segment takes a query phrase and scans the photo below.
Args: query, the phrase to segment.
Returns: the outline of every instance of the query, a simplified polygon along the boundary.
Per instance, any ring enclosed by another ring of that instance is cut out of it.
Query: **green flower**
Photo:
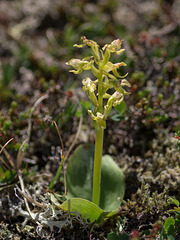
[[[124,94],[125,95],[131,94],[125,90],[124,87],[130,87],[130,83],[124,78],[128,75],[121,76],[118,72],[118,68],[122,67],[127,65],[123,62],[116,63],[114,64],[109,60],[112,53],[121,54],[126,49],[120,49],[123,41],[119,39],[114,40],[110,44],[106,44],[101,51],[99,45],[95,41],[87,39],[86,37],[82,37],[81,39],[83,43],[79,45],[75,44],[74,46],[80,48],[85,46],[89,46],[92,50],[93,56],[88,57],[81,59],[83,60],[77,59],[72,59],[66,64],[71,66],[76,70],[71,70],[72,73],[78,74],[85,70],[91,70],[96,79],[97,80],[93,81],[88,77],[82,81],[83,85],[83,91],[86,92],[88,97],[95,107],[95,111],[97,111],[96,116],[90,115],[94,120],[98,122],[103,122],[99,125],[105,126],[104,122],[110,112],[112,107],[122,102],[124,98]],[[112,95],[107,91],[114,88],[115,92]],[[105,113],[102,119],[98,112]],[[103,110],[104,100],[107,99],[107,103],[105,105]]]
[[[114,76],[119,78],[123,78],[125,76],[120,76],[117,71],[118,68],[122,66],[126,66],[127,65],[123,62],[119,63],[112,64],[114,63],[108,62],[107,62],[103,69],[105,74],[109,73],[111,70],[113,72]]]
[[[91,48],[93,52],[95,62],[98,63],[100,60],[99,50],[99,46],[96,42],[92,40],[88,40],[84,35],[83,37],[81,37],[82,42],[83,40],[83,44],[77,45],[79,44],[75,44],[74,47],[82,48],[83,47],[87,45],[87,46],[91,47]]]
[[[94,92],[96,89],[96,84],[94,84],[98,81],[92,81],[88,76],[87,78],[82,80],[83,85],[84,85],[82,89],[83,89],[83,91],[87,93],[88,97],[95,106],[98,106],[98,102],[96,96]]]
[[[105,129],[106,127],[106,123],[105,118],[103,114],[99,112],[96,113],[96,117],[91,110],[88,110],[88,113],[93,120],[96,121],[96,122],[100,128]]]
[[[124,95],[129,95],[130,93],[131,92],[127,92],[123,87],[125,86],[130,87],[130,83],[125,79],[123,79],[120,81],[117,79],[113,80],[115,79],[109,79],[109,84],[113,85],[114,89]]]
[[[122,79],[121,82],[121,86],[126,86],[130,87],[131,86],[129,82],[125,79]]]
[[[125,49],[121,49],[122,41],[123,40],[117,39],[112,42],[110,43],[112,44],[107,44],[101,49],[106,52],[104,54],[104,56],[102,51],[103,58],[102,63],[102,67],[104,67],[108,62],[109,64],[108,60],[109,61],[111,54],[111,53],[115,53],[119,55],[123,52],[125,51]]]
[[[113,105],[114,107],[119,104],[124,100],[124,98],[123,94],[117,91],[115,92],[111,95],[110,96],[107,102],[107,105],[104,106],[104,116],[106,120],[112,108]]]
[[[89,57],[87,58],[85,58],[81,60],[79,59],[71,59],[68,63],[67,61],[66,65],[70,65],[76,70],[71,70],[69,71],[75,73],[73,74],[78,74],[82,72],[82,70],[90,70],[92,65],[92,62]]]
[[[125,51],[125,49],[121,49],[122,41],[123,40],[117,39],[112,42],[110,43],[112,44],[107,44],[101,49],[109,51],[111,53],[115,53],[119,55],[120,54]]]
[[[110,104],[112,104],[114,107],[122,102],[124,98],[123,93],[119,92],[120,91],[115,91],[108,100],[107,105]]]
[[[92,48],[93,47],[94,48],[98,47],[96,48],[99,48],[99,46],[96,42],[92,40],[88,40],[85,36],[82,36],[81,39],[83,42],[83,44],[75,44],[72,46],[76,47],[81,48],[87,45],[88,46]]]
[[[87,78],[82,80],[82,84],[85,85],[83,87],[83,91],[88,91],[93,92],[96,90],[96,86],[95,82],[97,81],[92,81],[88,76]]]

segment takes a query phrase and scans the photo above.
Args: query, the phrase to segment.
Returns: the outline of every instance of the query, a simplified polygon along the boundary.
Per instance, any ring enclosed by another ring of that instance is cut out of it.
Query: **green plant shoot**
[[[127,74],[123,76],[119,75],[118,68],[122,66],[126,66],[127,65],[123,62],[113,64],[110,60],[111,54],[115,53],[119,55],[126,50],[121,48],[122,42],[123,41],[119,39],[115,40],[109,44],[106,44],[101,50],[99,45],[93,40],[89,40],[85,37],[82,37],[82,44],[80,45],[74,44],[75,47],[81,48],[87,45],[91,48],[93,56],[86,57],[82,60],[78,59],[72,59],[65,64],[72,66],[75,70],[71,70],[74,74],[78,74],[85,70],[91,70],[96,80],[92,80],[88,77],[82,80],[83,87],[83,91],[86,92],[89,99],[94,106],[94,110],[88,110],[89,115],[93,119],[96,132],[95,151],[94,157],[93,188],[93,195],[92,199],[93,203],[99,205],[100,197],[101,169],[102,154],[103,146],[103,142],[104,130],[106,127],[106,121],[111,109],[119,104],[124,100],[124,95],[130,94],[123,87],[130,87],[129,82],[125,78]],[[111,89],[110,94],[107,90]]]

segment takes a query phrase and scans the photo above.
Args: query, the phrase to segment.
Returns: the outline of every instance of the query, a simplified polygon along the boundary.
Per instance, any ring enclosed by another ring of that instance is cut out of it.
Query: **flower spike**
[[[90,116],[94,122],[96,133],[96,138],[94,159],[93,190],[92,199],[93,203],[99,205],[100,195],[101,171],[101,164],[103,144],[104,129],[106,128],[106,121],[109,115],[112,108],[119,104],[124,100],[124,95],[130,94],[123,87],[130,87],[129,82],[125,78],[127,74],[123,76],[119,75],[118,68],[122,66],[126,66],[127,65],[123,62],[113,64],[110,59],[112,53],[121,54],[126,49],[121,49],[122,41],[123,40],[117,39],[106,45],[101,49],[95,41],[87,39],[86,37],[81,37],[82,44],[78,45],[76,44],[73,46],[80,48],[87,46],[91,48],[92,52],[92,56],[82,59],[72,59],[66,64],[71,66],[75,69],[70,71],[74,72],[72,73],[78,74],[85,70],[90,70],[94,76],[96,80],[93,81],[88,77],[82,80],[83,87],[83,91],[87,93],[87,95],[91,102],[94,106],[94,110],[87,110]]]

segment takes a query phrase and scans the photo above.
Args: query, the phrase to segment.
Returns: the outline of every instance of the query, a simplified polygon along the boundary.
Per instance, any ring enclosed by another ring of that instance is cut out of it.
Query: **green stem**
[[[101,163],[102,159],[103,141],[104,129],[102,128],[97,124],[96,125],[96,135],[95,148],[94,163],[93,182],[93,197],[92,201],[97,205],[99,205],[100,198],[101,180]],[[101,113],[102,113],[103,109],[103,99],[102,92],[102,88],[99,84],[98,89],[98,107],[97,111]],[[102,82],[102,71],[100,71],[100,75],[98,81],[98,82]]]
[[[95,148],[94,165],[93,182],[93,200],[91,201],[97,205],[99,205],[100,196],[100,192],[101,176],[101,165],[102,157],[103,141],[104,129],[97,127],[96,132],[96,139]]]
[[[93,194],[92,201],[97,205],[99,205],[100,198],[101,180],[101,163],[102,159],[103,141],[104,129],[102,128],[96,123],[96,128],[95,126],[96,132],[95,151],[94,159],[94,163],[93,182]],[[97,111],[101,113],[103,112],[103,103],[102,86],[99,84],[98,87],[98,107]],[[102,82],[103,80],[103,73],[101,65],[99,68],[100,72],[99,74],[98,81],[99,83]]]
[[[51,189],[53,188],[55,183],[59,177],[63,166],[64,160],[64,158],[63,158],[57,171],[55,176],[51,182],[49,186],[49,190],[53,190]]]

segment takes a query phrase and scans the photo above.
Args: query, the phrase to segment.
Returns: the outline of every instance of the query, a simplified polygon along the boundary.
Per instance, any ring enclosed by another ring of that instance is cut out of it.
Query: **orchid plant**
[[[106,127],[106,121],[110,112],[112,108],[120,104],[124,100],[124,96],[130,94],[130,93],[125,90],[124,87],[130,87],[130,83],[124,78],[128,75],[121,76],[118,72],[118,68],[127,65],[123,62],[113,64],[110,60],[111,54],[115,52],[118,56],[126,50],[121,48],[122,40],[119,39],[115,40],[109,44],[106,44],[101,50],[99,45],[93,40],[88,40],[85,36],[81,38],[83,43],[79,45],[75,44],[74,47],[81,48],[85,46],[89,46],[92,51],[92,56],[86,57],[81,60],[79,59],[72,59],[65,64],[72,66],[75,70],[69,70],[75,74],[79,74],[85,70],[90,70],[94,76],[93,80],[88,77],[82,80],[83,87],[83,91],[86,92],[89,99],[94,106],[94,110],[88,110],[88,112],[93,121],[96,132],[95,151],[94,157],[93,184],[93,191],[92,202],[99,206],[100,196],[101,170],[101,167],[104,131]],[[107,90],[111,89],[111,91]]]

